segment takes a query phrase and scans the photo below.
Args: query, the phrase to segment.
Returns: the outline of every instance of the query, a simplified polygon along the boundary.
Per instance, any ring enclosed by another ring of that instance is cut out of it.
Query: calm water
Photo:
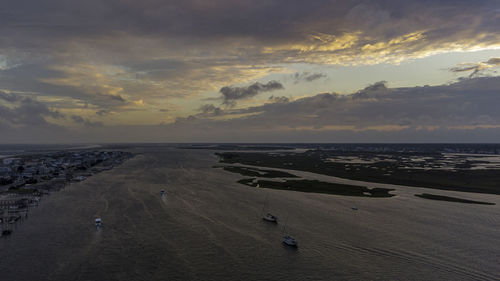
[[[360,280],[489,280],[500,279],[500,197],[493,195],[466,194],[469,198],[495,202],[495,206],[470,205],[426,200],[412,196],[427,190],[414,188],[398,189],[396,197],[383,199],[358,198],[257,189],[237,184],[241,176],[212,168],[217,160],[211,151],[196,151],[157,147],[143,150],[141,154],[115,169],[97,175],[44,198],[41,205],[16,229],[11,237],[0,239],[0,280]],[[269,225],[261,220],[266,196],[270,211],[284,222],[288,216],[288,231],[299,240],[299,251],[288,249],[281,244],[282,225]],[[93,225],[95,215],[101,216],[105,226],[97,232]],[[168,191],[165,199],[158,196],[161,189]],[[360,208],[357,212],[349,209],[354,203]],[[448,195],[454,192],[439,192]]]

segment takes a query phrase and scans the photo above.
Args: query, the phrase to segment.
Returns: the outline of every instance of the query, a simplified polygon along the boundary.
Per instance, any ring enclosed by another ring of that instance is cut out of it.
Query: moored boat
[[[298,246],[298,245],[297,241],[293,237],[289,235],[285,235],[284,237],[283,235],[283,244],[284,244],[291,247],[297,248]]]
[[[279,219],[275,216],[269,213],[267,213],[263,218],[263,220],[269,222],[273,223],[277,223],[278,222],[277,219]]]

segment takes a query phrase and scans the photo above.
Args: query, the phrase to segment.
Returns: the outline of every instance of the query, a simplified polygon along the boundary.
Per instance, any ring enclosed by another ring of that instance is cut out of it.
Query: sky
[[[93,0],[79,1],[57,0],[15,0],[0,4],[0,143],[207,142],[500,142],[500,2],[495,0],[373,0],[369,1],[325,0],[306,1],[290,0],[183,0]]]

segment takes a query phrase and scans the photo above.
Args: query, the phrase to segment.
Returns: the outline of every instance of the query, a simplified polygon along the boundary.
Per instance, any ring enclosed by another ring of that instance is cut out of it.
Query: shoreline
[[[63,150],[50,153],[45,153],[33,155],[20,155],[15,158],[17,162],[9,164],[10,166],[15,167],[17,172],[11,172],[15,175],[10,177],[12,184],[4,184],[0,186],[0,223],[1,233],[6,230],[10,232],[7,235],[13,234],[13,229],[17,227],[18,222],[22,222],[28,215],[30,208],[38,206],[44,196],[60,191],[72,183],[82,182],[95,175],[111,170],[135,157],[133,153],[125,152],[112,153],[109,158],[104,157],[101,161],[89,162],[83,166],[82,164],[69,167],[61,167],[57,169],[50,175],[37,176],[26,179],[23,173],[19,173],[19,167],[23,167],[31,162],[38,163],[44,163],[44,159],[53,159],[57,154],[68,155],[68,153]],[[80,154],[93,155],[107,155],[107,151],[85,151]],[[38,174],[42,168],[46,170],[45,164],[40,164],[36,173]],[[4,177],[0,178],[5,181]]]
[[[322,155],[317,155],[323,152],[313,152],[305,154],[245,153],[237,153],[216,153],[220,164],[239,165],[262,169],[279,169],[283,171],[295,171],[306,172],[359,182],[403,186],[419,187],[438,190],[500,195],[500,191],[497,187],[496,183],[500,178],[498,170],[490,169],[470,169],[457,172],[434,169],[428,169],[400,168],[398,162],[386,160],[376,163],[341,163],[325,162]],[[378,156],[369,154],[362,157],[374,157]],[[422,165],[419,161],[414,165]],[[400,157],[399,154],[393,157]]]
[[[420,186],[399,185],[393,184],[386,184],[382,183],[348,179],[305,171],[289,169],[268,167],[264,167],[253,165],[249,165],[238,163],[218,163],[221,164],[225,164],[258,169],[264,168],[270,170],[274,170],[292,173],[303,179],[316,180],[327,182],[358,186],[368,186],[371,188],[382,188],[395,189],[391,192],[396,196],[392,197],[392,198],[404,195],[405,196],[412,197],[416,194],[425,192],[426,193],[432,193],[438,191],[443,194],[451,196],[462,196],[465,194],[469,197],[473,198],[473,200],[485,200],[494,201],[496,205],[493,207],[498,207],[500,203],[500,196],[495,194],[448,190],[444,190],[436,189]]]

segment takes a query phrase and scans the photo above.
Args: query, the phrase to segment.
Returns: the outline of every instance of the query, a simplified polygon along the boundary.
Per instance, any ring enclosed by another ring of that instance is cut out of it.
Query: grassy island
[[[338,195],[364,197],[391,197],[395,195],[388,193],[394,189],[378,188],[370,188],[362,186],[348,185],[325,182],[314,180],[287,180],[282,182],[280,181],[258,180],[254,178],[244,179],[237,182],[247,185],[255,187],[276,189],[283,190],[329,194]]]
[[[465,199],[454,197],[439,195],[425,193],[421,194],[415,194],[415,196],[422,198],[433,200],[445,201],[452,202],[462,203],[471,204],[493,205],[495,205],[495,203],[476,201]]]
[[[465,156],[457,156],[450,161],[446,155],[437,153],[361,152],[357,151],[351,152],[320,150],[311,150],[303,153],[271,152],[229,152],[216,154],[220,157],[220,162],[228,164],[238,163],[253,166],[303,171],[361,181],[423,187],[436,189],[495,194],[500,194],[500,189],[498,185],[500,181],[500,173],[495,169],[472,169],[470,165],[482,165],[484,161],[471,161]],[[440,166],[447,162],[453,161],[446,169]]]

